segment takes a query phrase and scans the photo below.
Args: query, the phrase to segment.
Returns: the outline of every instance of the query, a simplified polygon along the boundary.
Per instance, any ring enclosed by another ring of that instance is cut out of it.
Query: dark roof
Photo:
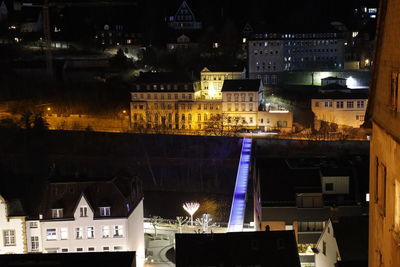
[[[347,87],[348,86],[341,85],[337,83],[331,83],[323,86],[321,86],[320,90],[330,90],[332,91],[339,90],[343,92],[343,90],[346,90],[350,92],[352,90]]]
[[[312,98],[315,99],[368,99],[368,90],[358,89],[354,89],[349,92],[350,93],[345,92],[341,92],[337,91],[334,92],[320,93]]]
[[[30,266],[34,267],[38,266],[61,267],[79,266],[94,267],[100,266],[109,267],[117,266],[126,267],[131,267],[136,266],[135,259],[135,252],[109,252],[105,253],[99,252],[91,252],[89,253],[48,253],[26,254],[10,254],[0,255],[0,266],[4,267],[19,266]]]
[[[193,81],[186,75],[182,73],[170,72],[160,72],[156,73],[151,72],[141,73],[137,79],[131,83],[131,92],[194,92]],[[154,89],[154,85],[156,86]]]
[[[223,84],[222,91],[254,91],[258,92],[260,90],[261,84],[261,80],[257,79],[249,80],[244,79],[241,79],[237,80],[225,80]]]
[[[285,202],[289,201],[294,203],[296,199],[296,193],[321,193],[321,182],[319,170],[318,168],[306,169],[293,169],[289,167],[284,159],[269,159],[267,160],[258,161],[257,164],[259,166],[260,182],[262,202]]]
[[[326,177],[327,176],[350,176],[351,174],[351,170],[347,168],[321,168],[321,175]]]
[[[43,215],[43,220],[52,219],[51,209],[59,208],[63,208],[63,218],[73,218],[78,203],[81,198],[85,197],[94,213],[94,217],[100,217],[99,207],[111,207],[111,217],[128,217],[142,198],[141,186],[139,181],[134,178],[116,178],[107,180],[101,179],[94,181],[90,179],[85,180],[84,178],[76,179],[59,179],[55,182],[50,182],[47,186],[39,208],[39,213]],[[129,210],[127,206],[129,204]]]
[[[254,23],[250,24],[254,30],[254,33],[259,34],[269,33],[286,34],[291,34],[314,33],[338,33],[340,32],[328,23],[321,23],[305,24],[301,23],[293,24],[286,24],[282,23],[276,24],[260,24]],[[281,39],[281,36],[278,36],[278,39]]]
[[[300,266],[299,259],[294,231],[263,231],[261,232],[243,232],[216,234],[176,234],[176,264],[183,267],[190,266],[227,266],[250,265],[290,267]]]
[[[211,72],[243,72],[245,68],[244,66],[240,65],[224,65],[220,64],[218,65],[208,65],[203,68],[203,69],[206,68]]]
[[[361,260],[368,260],[368,216],[358,216],[356,217],[341,217],[338,222],[333,223],[334,236],[335,236],[339,251],[342,261]]]

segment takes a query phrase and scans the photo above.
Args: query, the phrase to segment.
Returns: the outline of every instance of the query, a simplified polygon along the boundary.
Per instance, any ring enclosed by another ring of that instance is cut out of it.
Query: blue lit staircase
[[[247,188],[251,158],[252,138],[244,138],[243,141],[236,181],[232,203],[231,208],[228,226],[228,232],[241,232],[243,229],[243,225],[245,213]]]

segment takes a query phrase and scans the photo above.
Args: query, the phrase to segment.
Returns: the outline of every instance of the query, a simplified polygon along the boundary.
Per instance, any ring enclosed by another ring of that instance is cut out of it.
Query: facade
[[[8,9],[4,1],[0,4],[0,21],[7,19],[8,15]]]
[[[27,252],[27,244],[25,232],[26,218],[23,214],[22,207],[19,201],[6,201],[0,194],[0,254],[19,254]]]
[[[285,111],[259,111],[262,100],[262,84],[260,80],[252,80],[234,79],[245,74],[242,72],[211,72],[208,68],[204,68],[201,74],[201,82],[194,82],[186,77],[176,73],[142,73],[132,85],[131,94],[131,128],[135,132],[173,133],[180,132],[184,133],[221,135],[239,131],[243,129],[280,130],[288,133],[292,128],[292,113]]]
[[[223,83],[222,92],[222,115],[227,118],[226,125],[240,125],[247,128],[257,128],[258,124],[258,112],[262,97],[262,90],[263,88],[261,80],[227,80]]]
[[[139,186],[137,181],[120,178],[102,181],[72,182],[64,181],[52,182],[48,185],[40,207],[38,216],[31,215],[26,224],[27,252],[32,253],[39,252],[44,253],[97,252],[120,251],[136,251],[137,263],[144,262],[143,203]]]
[[[398,46],[400,39],[399,29],[395,25],[400,7],[400,2],[393,0],[380,1],[378,20],[377,45],[368,111],[368,115],[372,123],[372,134],[370,154],[370,197],[369,242],[369,266],[373,267],[384,266],[400,266],[400,261],[400,147],[400,88],[399,84],[400,78],[399,65],[400,53]]]
[[[233,68],[230,70],[224,69],[226,70],[215,68],[210,68],[204,67],[200,73],[200,90],[201,90],[200,94],[200,98],[205,99],[222,100],[222,93],[221,91],[225,80],[229,80],[244,79],[245,77],[245,69],[241,68]]]
[[[96,31],[95,38],[95,42],[99,45],[105,47],[109,47],[118,46],[123,47],[137,46],[142,43],[142,34],[125,29],[124,25],[117,24],[113,25],[105,24],[100,30]]]
[[[248,41],[248,69],[250,78],[255,78],[262,79],[264,84],[269,85],[275,85],[279,83],[280,73],[287,71],[322,70],[333,70],[342,69],[344,65],[344,40],[340,33],[335,32],[317,33],[298,33],[294,34],[289,32],[283,33],[275,33],[254,34],[252,39]]]
[[[168,24],[169,27],[175,30],[198,30],[202,29],[202,23],[197,21],[194,14],[190,8],[186,1],[183,1],[177,11],[175,15],[167,18]]]
[[[177,37],[175,42],[171,42],[167,43],[167,50],[172,51],[186,49],[194,49],[198,48],[198,43],[192,41],[190,37],[184,34],[181,34],[181,35]]]
[[[353,90],[341,87],[339,90],[336,85],[334,90],[324,90],[316,96],[311,99],[311,108],[314,115],[315,128],[319,129],[321,121],[338,124],[337,125],[341,128],[351,127],[358,128],[364,123],[368,100],[368,94],[366,90],[353,89]]]

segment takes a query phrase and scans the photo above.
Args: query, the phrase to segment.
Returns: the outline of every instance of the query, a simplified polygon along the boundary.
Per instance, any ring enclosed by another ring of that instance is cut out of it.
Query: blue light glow
[[[228,232],[239,232],[243,230],[244,214],[245,216],[246,198],[247,188],[249,172],[251,156],[252,138],[244,138],[243,141],[241,154],[239,163],[234,192],[231,208],[229,221],[228,226]]]

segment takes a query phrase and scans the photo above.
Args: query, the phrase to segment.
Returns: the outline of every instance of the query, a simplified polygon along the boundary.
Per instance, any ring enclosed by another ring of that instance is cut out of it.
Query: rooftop
[[[243,79],[240,79],[236,80],[225,80],[222,89],[223,92],[232,91],[253,91],[257,92],[261,90],[261,80],[257,79],[249,80]]]
[[[353,89],[348,92],[336,91],[332,92],[320,93],[317,95],[312,98],[314,99],[360,99],[364,100],[368,99],[368,90],[358,89]]]

